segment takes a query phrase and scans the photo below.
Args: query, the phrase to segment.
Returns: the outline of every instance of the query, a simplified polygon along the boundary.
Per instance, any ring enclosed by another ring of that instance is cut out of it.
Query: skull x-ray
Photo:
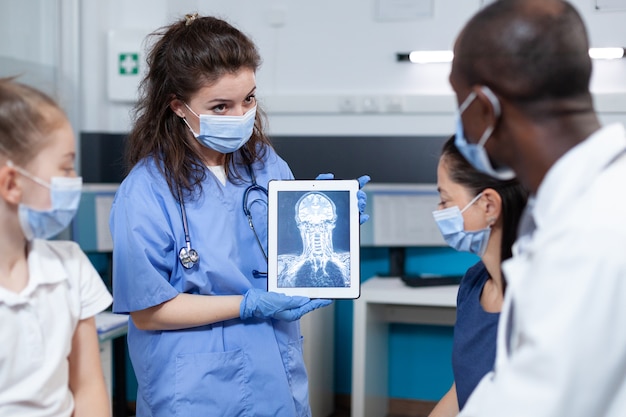
[[[281,191],[278,195],[278,245],[277,286],[281,288],[302,287],[350,287],[350,226],[349,221],[350,193],[346,191],[314,191],[310,192],[294,191]]]

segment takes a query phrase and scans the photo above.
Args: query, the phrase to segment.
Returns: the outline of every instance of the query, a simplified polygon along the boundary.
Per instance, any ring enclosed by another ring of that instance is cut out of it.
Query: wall
[[[59,44],[56,34],[59,26],[59,14],[58,1],[34,0],[27,0],[21,3],[20,7],[16,7],[11,0],[0,0],[0,38],[4,40],[0,45],[0,76],[7,76],[19,74],[24,74],[24,81],[34,85],[52,94],[57,94],[56,81],[56,75],[59,62],[58,56]],[[36,28],[36,30],[23,31],[25,25]]]
[[[52,71],[50,77],[63,86],[55,86],[58,94],[73,98],[81,113],[74,125],[79,131],[125,133],[130,125],[131,102],[109,102],[106,92],[106,59],[107,33],[112,30],[136,30],[147,33],[192,10],[225,17],[251,36],[258,46],[265,61],[258,75],[259,97],[270,112],[272,133],[281,134],[380,134],[423,135],[446,134],[452,131],[454,105],[447,79],[450,66],[443,64],[422,66],[396,62],[394,54],[415,49],[451,49],[455,37],[467,18],[480,7],[482,0],[432,0],[432,16],[403,21],[381,21],[376,19],[376,5],[385,0],[357,0],[302,2],[283,0],[234,0],[227,2],[216,0],[47,0],[0,0],[0,33],[11,42],[0,43],[0,74],[14,73],[22,69],[9,64],[17,60],[33,72],[39,67]],[[623,120],[626,107],[626,60],[595,63],[592,90],[597,93],[599,109],[605,121]],[[592,46],[626,46],[626,11],[608,12],[595,10],[596,0],[573,0],[588,25]],[[351,103],[352,110],[345,110],[345,102]],[[389,109],[398,107],[393,103],[400,103],[401,111]]]
[[[463,2],[463,7],[453,7],[457,0],[443,0],[435,2],[436,19],[396,23],[373,21],[375,2],[350,1],[334,2],[330,0],[307,2],[237,0],[232,2],[210,1],[166,1],[136,0],[132,2],[121,0],[102,2],[95,0],[86,0],[82,2],[83,42],[81,62],[84,70],[82,79],[84,108],[83,131],[125,131],[128,127],[128,103],[107,103],[104,86],[106,63],[102,51],[106,49],[106,34],[108,30],[133,29],[145,32],[165,24],[189,11],[197,11],[224,17],[250,35],[256,42],[265,61],[258,75],[259,97],[280,108],[285,107],[286,100],[290,108],[308,113],[307,107],[321,102],[323,111],[335,112],[338,100],[326,98],[338,95],[373,95],[406,94],[410,92],[433,93],[449,93],[446,80],[447,72],[445,67],[412,68],[408,64],[398,65],[395,61],[395,52],[411,50],[416,47],[450,48],[457,28],[478,6],[478,0]],[[314,100],[304,96],[313,94],[320,99]],[[348,123],[353,127],[357,125],[351,118]],[[442,10],[453,11],[443,15]],[[277,20],[283,23],[271,23]]]
[[[193,11],[225,17],[251,36],[258,45],[265,62],[258,74],[258,96],[271,113],[270,128],[277,134],[445,134],[452,130],[454,105],[447,79],[450,66],[443,64],[422,66],[396,62],[394,54],[415,49],[450,49],[456,35],[468,17],[479,8],[481,1],[433,0],[433,17],[406,21],[388,22],[375,19],[376,0],[357,0],[304,2],[239,0],[231,1],[113,0],[106,2],[83,0],[81,4],[82,45],[81,50],[83,116],[81,129],[87,131],[122,132],[128,130],[130,103],[108,102],[106,95],[106,35],[109,30],[133,29],[146,32],[163,25],[189,11]],[[600,109],[613,121],[612,112],[626,113],[626,60],[596,63],[592,88],[603,97],[599,99]],[[626,16],[626,12],[597,12],[593,0],[575,0],[575,4],[587,20],[593,46],[626,45],[626,27],[621,23]],[[402,111],[389,111],[389,101],[401,103]],[[341,110],[347,99],[353,110]],[[377,110],[367,110],[373,101]]]

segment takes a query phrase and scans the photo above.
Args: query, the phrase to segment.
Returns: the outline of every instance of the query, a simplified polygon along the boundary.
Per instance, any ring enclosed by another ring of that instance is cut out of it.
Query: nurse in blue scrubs
[[[331,302],[266,292],[267,199],[265,189],[270,179],[293,179],[289,166],[274,151],[264,131],[264,114],[257,104],[255,74],[261,59],[252,41],[225,21],[191,14],[153,34],[154,41],[147,57],[149,69],[141,87],[134,125],[127,140],[127,160],[130,171],[117,192],[109,221],[114,243],[113,260],[114,312],[130,314],[128,340],[130,356],[138,381],[137,416],[282,416],[310,416],[307,380],[298,318]]]

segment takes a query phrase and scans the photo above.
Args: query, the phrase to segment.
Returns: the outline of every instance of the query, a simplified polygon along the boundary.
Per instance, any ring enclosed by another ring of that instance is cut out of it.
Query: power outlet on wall
[[[378,113],[380,110],[379,99],[376,97],[368,96],[370,97],[366,97],[362,98],[361,102],[361,106],[363,113]]]
[[[355,113],[357,110],[357,99],[354,97],[350,96],[347,96],[339,98],[338,105],[339,111],[343,113]]]

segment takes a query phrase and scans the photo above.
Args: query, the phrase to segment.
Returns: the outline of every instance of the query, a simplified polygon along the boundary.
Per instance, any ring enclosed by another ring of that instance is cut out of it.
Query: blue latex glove
[[[334,174],[330,173],[322,173],[324,174],[320,174],[314,179],[317,180],[330,180],[334,179]]]
[[[358,203],[358,207],[360,215],[359,220],[360,224],[364,223],[369,219],[369,215],[364,213],[366,206],[367,200],[367,196],[365,192],[360,189],[372,179],[368,175],[367,174],[358,178],[359,185],[359,189],[357,193]],[[316,177],[316,180],[327,180],[334,179],[334,174],[330,173],[326,173],[320,174]]]
[[[251,288],[246,293],[240,305],[240,319],[247,319],[252,317],[263,318],[273,318],[278,320],[293,321],[300,319],[303,315],[318,308],[330,305],[333,301],[324,299],[310,299],[306,297],[298,296],[289,296],[279,293],[273,292],[269,292],[255,288]]]
[[[359,185],[359,189],[357,193],[359,213],[360,213],[360,224],[364,223],[368,220],[370,216],[364,213],[366,207],[367,201],[367,197],[366,193],[362,190],[363,186],[369,182],[371,178],[367,174],[358,178]]]

